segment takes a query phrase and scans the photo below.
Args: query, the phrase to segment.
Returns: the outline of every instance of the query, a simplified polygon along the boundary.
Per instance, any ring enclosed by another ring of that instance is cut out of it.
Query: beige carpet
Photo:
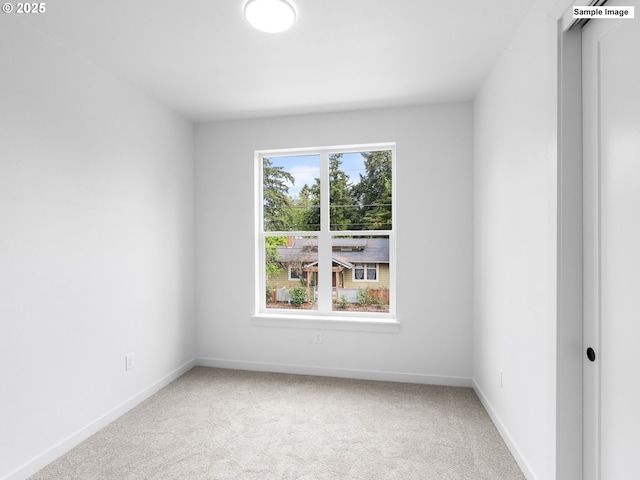
[[[100,479],[363,479],[442,480],[455,479],[492,480],[525,479],[472,389],[238,371],[196,367],[180,378],[33,476],[32,480],[61,479],[95,480]]]

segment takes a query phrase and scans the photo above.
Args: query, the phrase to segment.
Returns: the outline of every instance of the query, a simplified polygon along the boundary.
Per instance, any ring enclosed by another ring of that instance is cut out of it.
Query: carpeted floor
[[[180,378],[33,476],[31,480],[166,479],[236,479],[240,480],[297,479],[373,480],[377,479],[428,480],[470,479],[475,480],[525,479],[472,389],[250,372],[196,367]]]

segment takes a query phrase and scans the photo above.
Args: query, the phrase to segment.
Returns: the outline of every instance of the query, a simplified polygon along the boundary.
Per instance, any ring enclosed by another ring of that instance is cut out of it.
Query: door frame
[[[599,362],[587,362],[585,349],[587,345],[595,347],[598,353],[599,334],[584,326],[598,320],[593,318],[599,311],[599,264],[597,259],[599,220],[598,207],[599,181],[596,163],[583,164],[583,114],[592,114],[583,110],[582,89],[583,85],[582,38],[584,24],[576,24],[572,16],[572,6],[603,5],[607,0],[575,0],[558,20],[558,262],[557,312],[556,429],[556,479],[600,479],[600,393]]]
[[[582,27],[574,23],[572,12],[573,6],[586,6],[596,2],[584,0],[564,4],[566,9],[558,18],[557,42],[558,48],[558,107],[557,222],[557,295],[556,368],[556,479],[582,480],[584,471],[584,421],[583,282],[584,256],[583,177],[582,98]]]
[[[608,265],[604,240],[603,219],[609,218],[604,207],[608,195],[601,181],[601,175],[606,169],[601,171],[601,146],[599,142],[601,125],[600,116],[603,108],[600,104],[601,78],[601,47],[599,42],[623,24],[616,19],[602,19],[594,23],[585,39],[589,38],[591,49],[583,59],[583,78],[584,98],[590,100],[583,103],[583,117],[593,121],[583,123],[584,194],[583,199],[584,217],[584,259],[583,263],[584,275],[583,287],[584,295],[583,347],[595,347],[596,357],[595,362],[588,362],[583,355],[584,374],[583,379],[583,407],[584,415],[583,436],[584,480],[598,480],[609,474],[610,462],[603,463],[608,458],[609,446],[603,443],[603,435],[608,417],[604,413],[610,411],[609,401],[603,402],[609,392],[605,385],[611,370],[602,371],[601,353],[603,334],[612,317],[604,317],[609,307],[603,310],[607,296],[603,297],[603,283],[607,281],[604,265]],[[630,5],[640,8],[640,0],[610,0],[608,4],[613,6]],[[595,45],[590,41],[595,38]]]

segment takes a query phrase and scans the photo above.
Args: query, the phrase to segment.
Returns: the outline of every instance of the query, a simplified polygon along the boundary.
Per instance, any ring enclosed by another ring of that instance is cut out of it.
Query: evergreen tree
[[[333,231],[350,229],[357,218],[358,206],[352,194],[352,186],[346,173],[341,170],[342,154],[330,154],[329,159],[330,227]],[[320,179],[316,178],[312,186],[304,185],[300,192],[299,202],[304,202],[309,208],[305,210],[304,223],[311,230],[319,230],[320,222]]]
[[[351,230],[388,230],[392,228],[392,160],[390,151],[360,152],[364,159],[365,174],[360,174],[360,182],[354,185],[342,168],[342,154],[330,154],[329,161],[330,227],[332,231]],[[274,167],[269,159],[265,158],[263,171],[264,193],[264,219],[266,231],[288,230],[307,231],[317,231],[320,227],[320,179],[316,178],[311,186],[305,184],[294,200],[289,194],[289,185],[294,183],[294,177],[282,167]]]
[[[361,229],[387,230],[392,228],[392,160],[390,151],[361,152],[364,159],[365,175],[360,174],[360,182],[353,189],[353,195],[360,208],[357,223],[361,225]]]
[[[334,231],[351,229],[357,218],[357,203],[353,195],[353,185],[349,182],[349,178],[344,171],[341,170],[342,158],[343,154],[330,154],[329,159],[330,199],[330,229]]]
[[[319,179],[316,179],[312,188],[305,184],[301,189],[298,195],[294,202],[294,219],[293,217],[294,230],[309,231],[318,230],[320,225],[320,202],[319,198],[320,192]]]
[[[270,159],[264,157],[263,162],[263,177],[264,227],[265,231],[282,231],[290,229],[292,222],[292,200],[289,194],[289,189],[288,182],[293,185],[295,181],[294,177],[282,167],[274,167]]]
[[[309,186],[305,184],[301,190],[301,196],[304,192],[308,207],[304,212],[303,219],[304,230],[315,231],[320,230],[320,178],[315,178],[313,185]]]

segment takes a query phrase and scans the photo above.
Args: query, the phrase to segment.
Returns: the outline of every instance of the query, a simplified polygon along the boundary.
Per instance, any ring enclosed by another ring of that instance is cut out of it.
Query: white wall
[[[269,370],[470,385],[472,366],[471,279],[472,229],[471,185],[472,177],[472,111],[470,102],[449,105],[277,118],[204,124],[196,127],[196,207],[198,354],[203,364]],[[323,345],[313,344],[313,330],[290,328],[266,328],[252,325],[254,282],[254,150],[264,149],[384,142],[397,141],[397,292],[397,315],[402,324],[400,333],[380,333],[325,330]]]
[[[196,234],[193,238],[193,128],[187,122],[7,16],[0,31],[0,453],[0,478],[21,478],[188,366],[196,354],[201,364],[451,384],[473,384],[530,478],[555,479],[555,260],[556,254],[555,21],[548,15],[554,0],[539,1],[483,85],[472,108],[470,103],[204,124],[196,127]],[[398,167],[398,317],[402,324],[399,334],[324,330],[324,344],[313,344],[313,329],[253,327],[254,257],[254,149],[397,141]],[[124,372],[124,353],[136,352],[138,364],[132,372]],[[197,326],[194,320],[194,255],[197,284]],[[497,369],[503,369],[503,388],[498,385]]]
[[[498,425],[524,471],[530,479],[555,479],[556,399],[556,279],[557,137],[556,133],[557,57],[557,24],[550,14],[557,1],[542,0],[537,3],[485,81],[474,102],[474,382],[478,393]],[[500,388],[498,369],[503,371],[503,384]]]
[[[194,279],[193,125],[82,60],[13,17],[4,16],[0,36],[0,478],[23,478],[181,371],[195,356]],[[132,351],[137,355],[137,368],[125,373],[123,356]]]

